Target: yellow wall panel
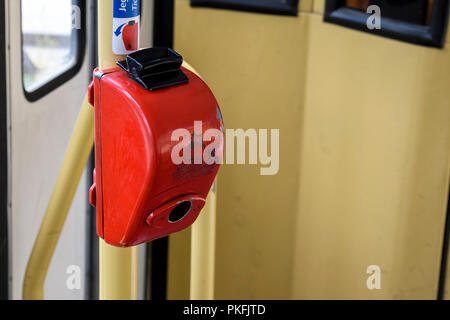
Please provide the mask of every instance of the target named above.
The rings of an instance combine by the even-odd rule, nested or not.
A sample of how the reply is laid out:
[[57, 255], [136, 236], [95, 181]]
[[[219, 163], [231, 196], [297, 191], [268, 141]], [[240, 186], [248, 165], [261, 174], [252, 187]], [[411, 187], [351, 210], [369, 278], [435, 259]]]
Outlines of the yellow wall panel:
[[301, 0], [299, 3], [299, 11], [304, 12], [311, 12], [313, 8], [313, 6], [314, 0]]
[[325, 4], [325, 0], [314, 0], [313, 5], [313, 11], [314, 13], [318, 13], [323, 14], [324, 12]]
[[[417, 46], [367, 34], [324, 22], [320, 14], [301, 13], [298, 18], [189, 7], [189, 2], [178, 0], [176, 4], [175, 47], [198, 71], [212, 88], [221, 106], [227, 128], [280, 128], [280, 173], [272, 177], [259, 176], [259, 167], [229, 165], [222, 168], [219, 176], [217, 200], [216, 298], [249, 299], [373, 298], [400, 299], [416, 298], [431, 299], [436, 298], [449, 179], [450, 121], [450, 55], [448, 51]], [[366, 268], [377, 264], [381, 269], [381, 290], [368, 290]], [[324, 2], [315, 0], [314, 11]]]
[[[212, 89], [219, 101], [227, 128], [281, 128], [281, 172], [275, 177], [260, 177], [259, 167], [239, 166], [224, 166], [221, 170], [218, 181], [217, 216], [216, 298], [290, 298], [294, 249], [294, 229], [297, 209], [298, 171], [300, 132], [302, 121], [301, 105], [304, 74], [305, 48], [307, 24], [305, 19], [209, 9], [190, 9], [188, 1], [176, 1], [176, 32], [175, 47], [195, 67]], [[209, 29], [207, 38], [198, 34], [206, 25]], [[237, 32], [229, 32], [231, 23]], [[282, 38], [280, 30], [286, 31]]]
[[[294, 298], [436, 298], [448, 189], [450, 91], [446, 89], [450, 79], [450, 59], [448, 51], [421, 47], [370, 35], [322, 22], [321, 16], [310, 16], [308, 56], [300, 180], [295, 267]], [[369, 291], [366, 287], [366, 267], [374, 264], [380, 266], [382, 271], [382, 290]]]
[[190, 228], [170, 236], [169, 239], [168, 262], [167, 279], [167, 300], [188, 300], [190, 297], [190, 261], [191, 239], [191, 228]]

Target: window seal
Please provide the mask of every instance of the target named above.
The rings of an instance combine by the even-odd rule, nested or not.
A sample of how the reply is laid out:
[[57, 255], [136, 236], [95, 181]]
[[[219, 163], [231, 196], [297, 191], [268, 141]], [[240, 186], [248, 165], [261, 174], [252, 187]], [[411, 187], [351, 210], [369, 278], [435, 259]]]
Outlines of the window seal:
[[366, 25], [368, 16], [368, 13], [358, 11], [345, 6], [345, 0], [327, 0], [325, 8], [324, 21], [336, 24], [364, 32], [419, 45], [439, 48], [443, 48], [445, 44], [445, 39], [447, 28], [449, 5], [448, 0], [435, 0], [433, 7], [433, 11], [432, 18], [429, 25], [419, 25], [388, 18], [382, 18], [382, 29], [369, 30]]
[[191, 0], [191, 7], [205, 7], [225, 9], [261, 13], [280, 15], [298, 16], [298, 6], [299, 0], [291, 0], [280, 2], [282, 1], [277, 2], [269, 0]]
[[[21, 39], [22, 83], [22, 87], [24, 95], [29, 102], [35, 102], [47, 95], [73, 78], [81, 70], [84, 60], [86, 45], [86, 0], [72, 0], [72, 5], [77, 5], [80, 9], [81, 29], [72, 29], [72, 34], [76, 32], [75, 40], [72, 41], [72, 45], [77, 51], [74, 57], [75, 62], [72, 66], [55, 77], [50, 79], [38, 88], [32, 91], [27, 91], [25, 87], [24, 81], [23, 58], [23, 33], [21, 28]], [[22, 29], [22, 14], [20, 18], [20, 25]], [[22, 7], [22, 0], [21, 5]]]

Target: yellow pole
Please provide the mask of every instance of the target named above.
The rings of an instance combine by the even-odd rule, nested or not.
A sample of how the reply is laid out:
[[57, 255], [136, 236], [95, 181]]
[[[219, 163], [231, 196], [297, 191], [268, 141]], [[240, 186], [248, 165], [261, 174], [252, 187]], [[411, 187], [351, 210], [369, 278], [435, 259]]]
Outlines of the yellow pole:
[[117, 248], [109, 245], [100, 239], [100, 300], [137, 300], [138, 267], [138, 252], [137, 247], [129, 248]]
[[81, 177], [93, 146], [94, 136], [94, 126], [93, 107], [89, 104], [86, 96], [83, 103], [80, 114], [70, 141], [69, 146], [51, 197], [38, 235], [33, 248], [27, 267], [23, 285], [23, 298], [26, 300], [42, 300], [44, 297], [44, 284], [48, 269], [57, 244]]
[[[118, 248], [109, 245], [100, 239], [100, 300], [137, 300], [138, 248]], [[113, 0], [98, 0], [98, 24], [99, 28], [98, 33], [99, 64], [101, 70], [112, 68], [116, 67], [116, 62], [126, 57], [113, 54], [112, 45], [113, 17]]]
[[[191, 236], [191, 262], [190, 285], [190, 300], [214, 300], [215, 276], [215, 255], [216, 233], [216, 191], [217, 183], [215, 183], [213, 189], [210, 193], [203, 211], [195, 223], [192, 227]], [[185, 61], [183, 66], [201, 78], [201, 76], [189, 63]]]
[[[192, 227], [191, 236], [191, 254], [190, 289], [190, 300], [214, 300], [215, 276], [215, 255], [216, 233], [216, 189], [217, 183], [215, 182], [213, 190], [210, 193], [203, 211], [195, 223]], [[201, 76], [188, 62], [184, 61], [183, 66], [201, 78]]]
[[209, 195], [204, 210], [192, 228], [191, 239], [191, 277], [190, 296], [191, 300], [214, 300], [215, 254], [216, 224], [216, 191], [212, 190]]
[[113, 53], [112, 45], [113, 23], [113, 16], [114, 4], [113, 0], [98, 0], [98, 44], [99, 64], [99, 68], [103, 70], [117, 67], [116, 62], [121, 60], [125, 60], [126, 56], [117, 55]]

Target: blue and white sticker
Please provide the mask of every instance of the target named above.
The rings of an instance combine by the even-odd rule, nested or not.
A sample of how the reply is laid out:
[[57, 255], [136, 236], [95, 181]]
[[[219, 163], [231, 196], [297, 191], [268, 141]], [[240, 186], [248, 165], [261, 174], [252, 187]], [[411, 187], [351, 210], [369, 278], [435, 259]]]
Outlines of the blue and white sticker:
[[123, 55], [129, 54], [138, 50], [139, 49], [140, 35], [140, 12], [141, 8], [140, 4], [140, 0], [114, 0], [113, 27], [113, 36], [112, 49], [114, 54]]

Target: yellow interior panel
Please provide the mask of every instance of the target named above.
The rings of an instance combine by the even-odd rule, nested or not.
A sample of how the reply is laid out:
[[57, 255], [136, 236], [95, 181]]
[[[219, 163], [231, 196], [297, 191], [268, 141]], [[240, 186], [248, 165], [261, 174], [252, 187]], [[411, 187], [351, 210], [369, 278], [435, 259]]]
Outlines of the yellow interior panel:
[[303, 1], [299, 1], [299, 11], [304, 12], [311, 12], [313, 8], [313, 6], [314, 0], [301, 0]]
[[[433, 49], [375, 36], [324, 22], [321, 14], [301, 12], [298, 17], [290, 17], [190, 7], [189, 1], [177, 0], [175, 15], [175, 47], [197, 70], [210, 86], [219, 101], [227, 128], [280, 129], [280, 170], [277, 176], [260, 176], [258, 166], [224, 165], [218, 178], [215, 299], [436, 299], [449, 183], [450, 117], [450, 54], [448, 49]], [[189, 273], [176, 272], [171, 260], [169, 274], [169, 297], [189, 282]], [[371, 264], [381, 267], [381, 290], [369, 290], [366, 285], [367, 269]], [[170, 257], [188, 247], [185, 235], [171, 238]], [[323, 12], [324, 1], [315, 0], [313, 12]], [[188, 255], [176, 260], [179, 265], [190, 264]]]
[[325, 4], [325, 0], [313, 0], [313, 12], [316, 13], [323, 14], [324, 12]]
[[167, 298], [169, 300], [186, 300], [190, 298], [190, 261], [191, 239], [191, 228], [190, 228], [170, 236], [169, 238], [168, 261]]

